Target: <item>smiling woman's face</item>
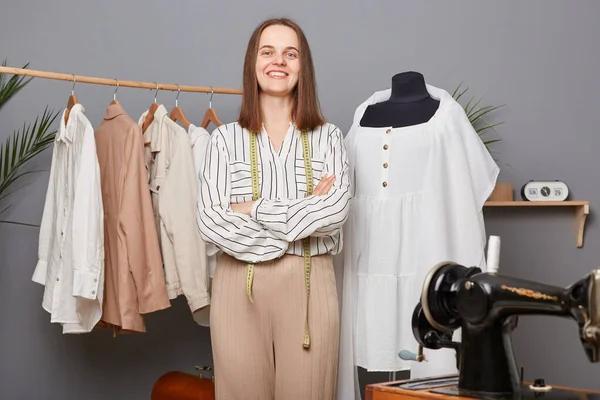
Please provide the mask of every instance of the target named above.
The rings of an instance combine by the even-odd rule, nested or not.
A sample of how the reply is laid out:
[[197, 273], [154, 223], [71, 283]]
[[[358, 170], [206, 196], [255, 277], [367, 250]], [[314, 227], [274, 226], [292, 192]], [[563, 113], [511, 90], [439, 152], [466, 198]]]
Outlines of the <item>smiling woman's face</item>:
[[291, 94], [298, 82], [300, 67], [300, 59], [298, 38], [294, 30], [286, 26], [280, 25], [273, 25], [268, 27], [262, 32], [259, 43], [256, 64], [256, 74], [259, 86], [264, 93], [276, 96], [288, 96]]

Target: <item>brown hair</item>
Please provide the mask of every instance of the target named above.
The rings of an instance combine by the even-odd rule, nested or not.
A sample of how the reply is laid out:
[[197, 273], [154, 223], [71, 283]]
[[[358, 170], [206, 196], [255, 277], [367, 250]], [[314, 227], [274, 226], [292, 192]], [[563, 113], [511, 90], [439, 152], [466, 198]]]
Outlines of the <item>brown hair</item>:
[[293, 101], [291, 118], [299, 130], [309, 130], [326, 123], [321, 112], [317, 96], [315, 75], [312, 57], [307, 39], [302, 30], [295, 22], [286, 18], [275, 18], [264, 21], [254, 31], [249, 40], [246, 53], [243, 71], [243, 88], [242, 103], [238, 122], [242, 127], [254, 132], [260, 132], [262, 127], [262, 116], [259, 97], [260, 89], [256, 76], [256, 63], [259, 43], [262, 32], [271, 25], [281, 25], [289, 27], [295, 31], [299, 42], [300, 68], [298, 82], [292, 93]]

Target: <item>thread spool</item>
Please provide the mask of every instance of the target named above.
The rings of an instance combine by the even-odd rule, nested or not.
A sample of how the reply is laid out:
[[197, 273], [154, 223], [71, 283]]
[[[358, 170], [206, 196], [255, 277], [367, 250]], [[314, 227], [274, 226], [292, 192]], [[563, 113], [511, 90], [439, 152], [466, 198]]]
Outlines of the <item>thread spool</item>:
[[487, 272], [490, 273], [494, 273], [494, 274], [498, 272], [499, 265], [500, 245], [500, 237], [492, 235], [489, 239], [488, 243], [487, 264]]

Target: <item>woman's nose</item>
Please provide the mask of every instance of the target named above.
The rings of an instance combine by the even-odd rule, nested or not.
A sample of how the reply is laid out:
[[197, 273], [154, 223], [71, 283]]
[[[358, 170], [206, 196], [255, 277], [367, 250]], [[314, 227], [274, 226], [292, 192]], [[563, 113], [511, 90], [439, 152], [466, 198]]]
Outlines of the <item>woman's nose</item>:
[[273, 63], [277, 65], [285, 65], [285, 59], [282, 54], [277, 54], [274, 59]]

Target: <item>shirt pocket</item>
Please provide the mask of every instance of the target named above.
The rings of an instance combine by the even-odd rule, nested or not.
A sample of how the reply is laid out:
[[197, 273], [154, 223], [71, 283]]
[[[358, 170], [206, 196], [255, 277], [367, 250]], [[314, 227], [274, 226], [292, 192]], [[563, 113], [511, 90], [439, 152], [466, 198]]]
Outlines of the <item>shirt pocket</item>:
[[[231, 188], [230, 203], [239, 203], [253, 200], [252, 191], [252, 185], [251, 164], [243, 161], [235, 161], [230, 164], [231, 172]], [[260, 170], [259, 172], [259, 188], [260, 186]]]
[[[306, 175], [306, 170], [304, 160], [304, 158], [295, 158], [295, 177], [298, 195], [306, 196], [307, 192]], [[318, 159], [311, 159], [311, 162], [313, 174], [313, 190], [318, 185], [320, 181], [324, 171], [325, 163]]]

